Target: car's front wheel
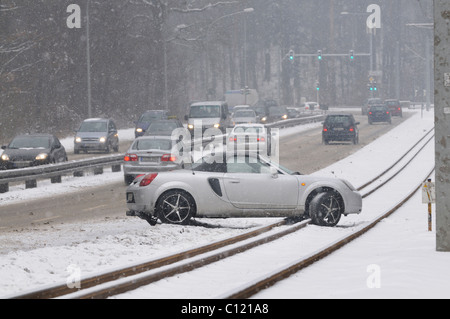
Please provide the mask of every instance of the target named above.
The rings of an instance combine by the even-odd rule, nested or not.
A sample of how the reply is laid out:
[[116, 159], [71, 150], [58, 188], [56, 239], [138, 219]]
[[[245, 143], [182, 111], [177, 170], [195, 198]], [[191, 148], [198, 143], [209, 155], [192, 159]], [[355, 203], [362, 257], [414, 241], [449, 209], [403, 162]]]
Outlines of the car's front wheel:
[[340, 196], [336, 191], [330, 191], [317, 194], [311, 202], [309, 212], [312, 222], [317, 225], [322, 226], [333, 227], [337, 225], [340, 220], [342, 213], [344, 207]]
[[172, 190], [162, 195], [158, 201], [156, 209], [157, 215], [160, 220], [164, 223], [186, 225], [195, 214], [196, 209], [195, 202], [191, 195], [181, 190]]

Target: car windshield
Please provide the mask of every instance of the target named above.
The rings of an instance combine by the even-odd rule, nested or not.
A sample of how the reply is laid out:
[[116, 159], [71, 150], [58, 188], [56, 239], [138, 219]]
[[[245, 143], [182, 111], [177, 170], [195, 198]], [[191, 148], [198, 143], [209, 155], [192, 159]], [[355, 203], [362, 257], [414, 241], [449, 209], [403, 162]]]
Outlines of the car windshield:
[[106, 132], [107, 130], [107, 122], [103, 121], [85, 121], [87, 122], [83, 122], [79, 129], [79, 132]]
[[284, 109], [280, 107], [270, 107], [269, 110], [269, 114], [272, 115], [283, 115], [287, 113], [288, 112]]
[[45, 149], [50, 148], [51, 141], [49, 137], [17, 137], [10, 143], [9, 148], [12, 149]]
[[150, 113], [146, 113], [141, 116], [139, 120], [139, 122], [150, 122], [158, 119], [162, 119], [163, 117], [163, 113], [161, 112], [152, 112]]
[[205, 157], [192, 164], [192, 170], [195, 171], [211, 172], [236, 173], [270, 174], [270, 166], [274, 166], [282, 172], [291, 175], [298, 175], [298, 172], [294, 172], [279, 164], [269, 161], [271, 160], [248, 156], [240, 156], [236, 155], [225, 159], [222, 154]]
[[196, 106], [191, 106], [190, 113], [190, 118], [215, 118], [220, 117], [220, 105], [194, 105]]
[[236, 111], [235, 115], [234, 113], [234, 118], [245, 117], [255, 117], [255, 112], [252, 110], [238, 110], [240, 111]]
[[172, 141], [167, 139], [137, 139], [133, 144], [131, 148], [133, 150], [165, 150], [170, 151], [172, 147]]

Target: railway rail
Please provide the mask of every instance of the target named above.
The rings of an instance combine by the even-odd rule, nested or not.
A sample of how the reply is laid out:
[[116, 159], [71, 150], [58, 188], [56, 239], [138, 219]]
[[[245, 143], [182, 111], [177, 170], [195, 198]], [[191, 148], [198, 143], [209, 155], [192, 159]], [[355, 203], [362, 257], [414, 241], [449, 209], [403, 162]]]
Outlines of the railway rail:
[[[13, 299], [41, 299], [56, 298], [99, 299], [114, 296], [143, 286], [174, 275], [188, 272], [267, 243], [305, 228], [312, 220], [306, 219], [292, 225], [286, 219], [231, 238], [162, 258], [152, 260], [148, 262], [136, 265], [131, 265], [122, 269], [93, 276], [81, 280], [79, 289], [70, 288], [65, 284], [58, 285], [32, 291], [11, 297]], [[421, 185], [416, 186], [394, 207], [367, 224], [309, 255], [285, 267], [222, 296], [224, 298], [247, 298], [323, 258], [357, 238], [372, 228], [380, 221], [393, 213], [414, 195]], [[358, 188], [363, 194], [364, 199], [389, 182], [411, 163], [416, 157], [433, 138], [432, 130], [426, 134], [390, 167], [374, 178]], [[374, 184], [376, 188], [370, 189]], [[427, 176], [433, 172], [433, 168]], [[371, 190], [365, 192], [366, 188]]]

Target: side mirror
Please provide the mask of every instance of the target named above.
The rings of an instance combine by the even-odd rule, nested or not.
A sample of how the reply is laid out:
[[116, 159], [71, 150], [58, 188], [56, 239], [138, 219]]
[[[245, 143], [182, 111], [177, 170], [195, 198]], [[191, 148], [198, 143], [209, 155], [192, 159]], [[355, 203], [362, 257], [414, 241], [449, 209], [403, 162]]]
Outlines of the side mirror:
[[1, 149], [6, 150], [7, 146], [3, 145], [2, 147], [1, 145]]
[[355, 125], [360, 125], [360, 122], [356, 122]]

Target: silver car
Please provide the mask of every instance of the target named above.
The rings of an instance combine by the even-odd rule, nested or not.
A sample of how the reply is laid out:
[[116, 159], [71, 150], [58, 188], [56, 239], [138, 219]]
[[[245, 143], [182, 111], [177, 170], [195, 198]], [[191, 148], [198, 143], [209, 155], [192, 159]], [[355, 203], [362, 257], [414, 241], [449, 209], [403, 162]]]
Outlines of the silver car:
[[178, 156], [179, 151], [174, 152], [174, 147], [178, 144], [174, 144], [171, 136], [143, 136], [134, 140], [124, 157], [123, 167], [125, 184], [130, 184], [138, 175], [145, 175], [151, 172], [158, 172], [175, 170], [183, 167], [182, 157]]
[[362, 212], [362, 197], [349, 182], [340, 179], [303, 175], [291, 171], [258, 154], [234, 155], [230, 157], [219, 153], [205, 157], [193, 164], [191, 169], [160, 173], [152, 173], [138, 178], [129, 185], [126, 192], [127, 208], [127, 215], [140, 217], [152, 225], [156, 224], [158, 217], [163, 223], [180, 224], [188, 224], [191, 218], [196, 217], [220, 218], [237, 217], [310, 217], [315, 224], [325, 226], [334, 226], [339, 222], [341, 215], [358, 214]]
[[235, 111], [232, 116], [232, 123], [234, 126], [240, 124], [257, 123], [257, 116], [255, 111], [251, 109], [240, 109], [236, 111]]

